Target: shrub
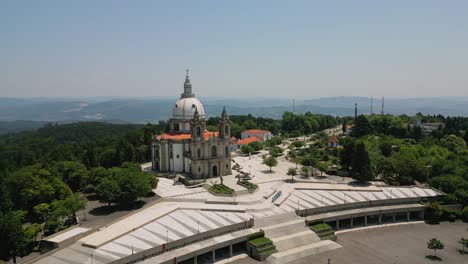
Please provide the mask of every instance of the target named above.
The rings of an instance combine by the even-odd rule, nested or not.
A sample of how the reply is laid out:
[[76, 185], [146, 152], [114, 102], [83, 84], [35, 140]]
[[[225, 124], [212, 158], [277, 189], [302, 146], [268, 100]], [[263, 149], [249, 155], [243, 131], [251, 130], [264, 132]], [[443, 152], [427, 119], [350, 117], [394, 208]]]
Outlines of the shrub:
[[461, 217], [464, 222], [468, 222], [468, 206], [465, 206], [461, 214]]
[[438, 223], [442, 215], [443, 211], [439, 204], [436, 202], [432, 202], [426, 209], [425, 217], [429, 224], [434, 224]]

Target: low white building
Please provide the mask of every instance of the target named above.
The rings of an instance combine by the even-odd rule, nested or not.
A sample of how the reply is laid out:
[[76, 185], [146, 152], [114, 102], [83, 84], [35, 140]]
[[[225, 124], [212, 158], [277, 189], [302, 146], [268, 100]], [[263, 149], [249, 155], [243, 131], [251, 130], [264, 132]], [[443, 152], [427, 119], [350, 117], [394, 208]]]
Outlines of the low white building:
[[257, 129], [252, 129], [248, 130], [241, 132], [241, 139], [244, 139], [252, 137], [256, 137], [262, 140], [262, 142], [271, 139], [272, 135], [273, 134], [269, 131]]
[[415, 119], [413, 126], [419, 126], [424, 134], [430, 134], [434, 131], [438, 130], [439, 128], [443, 129], [445, 127], [445, 123], [439, 122], [426, 123], [422, 123], [420, 119]]

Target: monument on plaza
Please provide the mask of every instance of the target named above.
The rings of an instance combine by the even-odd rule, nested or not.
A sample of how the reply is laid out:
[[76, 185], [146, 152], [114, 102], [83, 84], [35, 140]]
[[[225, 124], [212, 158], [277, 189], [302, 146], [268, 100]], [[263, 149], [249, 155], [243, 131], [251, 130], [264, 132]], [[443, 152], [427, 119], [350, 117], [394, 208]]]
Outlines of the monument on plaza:
[[184, 91], [173, 107], [172, 117], [169, 121], [170, 131], [161, 135], [155, 135], [153, 139], [152, 148], [152, 170], [163, 172], [183, 173], [192, 179], [197, 180], [227, 175], [231, 174], [231, 153], [229, 147], [231, 136], [230, 120], [224, 107], [219, 121], [217, 132], [211, 132], [206, 130], [205, 112], [202, 103], [197, 99], [192, 91], [192, 87], [187, 70], [184, 86]]

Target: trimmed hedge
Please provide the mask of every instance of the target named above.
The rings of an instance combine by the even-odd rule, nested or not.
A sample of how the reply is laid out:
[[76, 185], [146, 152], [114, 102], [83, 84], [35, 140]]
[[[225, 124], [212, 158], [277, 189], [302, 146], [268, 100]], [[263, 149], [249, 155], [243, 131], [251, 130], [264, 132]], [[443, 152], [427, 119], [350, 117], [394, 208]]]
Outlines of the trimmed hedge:
[[223, 184], [215, 184], [210, 187], [210, 191], [215, 192], [213, 193], [224, 194], [233, 194], [234, 192], [234, 190]]
[[254, 183], [244, 180], [242, 181], [240, 181], [239, 184], [240, 185], [248, 189], [249, 190], [254, 190], [258, 188], [258, 185]]

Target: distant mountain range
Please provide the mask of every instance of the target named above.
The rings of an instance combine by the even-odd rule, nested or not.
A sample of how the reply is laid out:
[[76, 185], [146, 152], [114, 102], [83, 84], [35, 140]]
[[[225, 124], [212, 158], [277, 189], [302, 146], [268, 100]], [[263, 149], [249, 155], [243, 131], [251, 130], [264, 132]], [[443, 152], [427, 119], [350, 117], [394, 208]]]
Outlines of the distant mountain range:
[[[0, 98], [0, 121], [11, 121], [22, 120], [37, 121], [37, 125], [47, 122], [94, 121], [103, 121], [121, 123], [136, 123], [157, 122], [161, 120], [167, 120], [171, 115], [172, 108], [177, 98], [121, 98], [117, 99], [105, 98]], [[292, 99], [269, 99], [259, 98], [239, 99], [217, 98], [200, 98], [208, 116], [216, 116], [220, 114], [222, 107], [225, 105], [230, 115], [249, 114], [280, 119], [284, 111], [293, 111]], [[418, 112], [425, 114], [435, 114], [468, 116], [468, 98], [443, 97], [441, 98], [419, 98], [399, 99], [393, 98], [385, 99], [385, 113], [414, 115]], [[309, 100], [295, 100], [294, 107], [296, 113], [309, 111], [313, 113], [328, 114], [342, 116], [354, 115], [354, 104], [358, 103], [358, 113], [368, 114], [371, 110], [371, 99], [364, 97], [329, 97]], [[373, 113], [381, 113], [381, 99], [373, 99]], [[18, 123], [22, 126], [29, 127], [24, 123]]]

